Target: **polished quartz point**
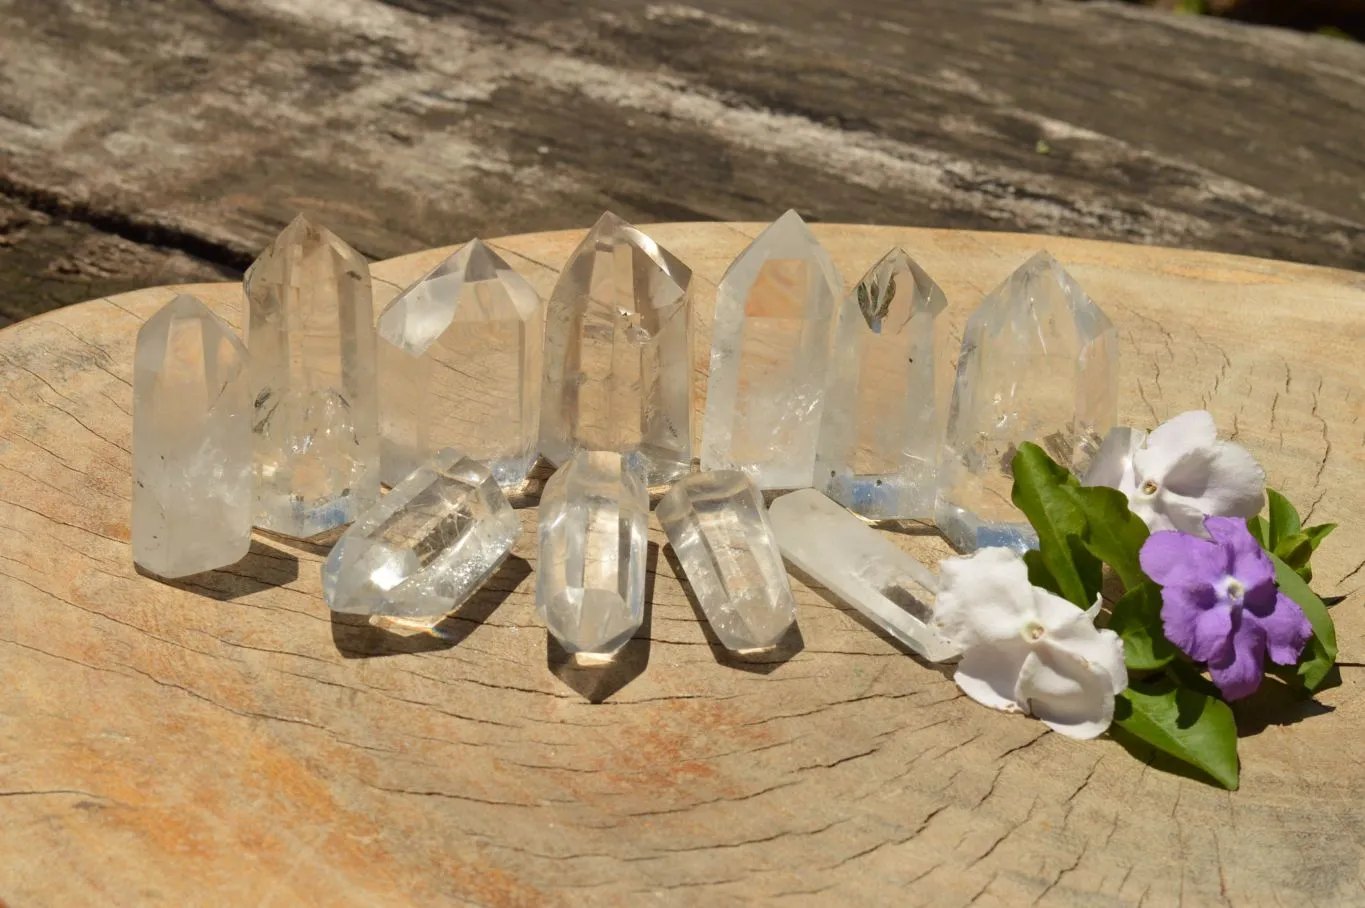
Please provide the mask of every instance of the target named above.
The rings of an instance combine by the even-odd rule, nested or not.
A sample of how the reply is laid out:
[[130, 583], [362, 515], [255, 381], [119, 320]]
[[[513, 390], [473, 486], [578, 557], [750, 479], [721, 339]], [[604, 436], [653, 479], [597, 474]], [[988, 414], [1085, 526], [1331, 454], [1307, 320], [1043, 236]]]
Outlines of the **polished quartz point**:
[[581, 450], [616, 451], [651, 485], [666, 482], [690, 469], [692, 454], [692, 325], [689, 269], [641, 231], [606, 212], [573, 252], [548, 301], [539, 451], [555, 466], [565, 463]]
[[548, 628], [566, 652], [584, 660], [611, 658], [642, 624], [646, 561], [648, 500], [644, 484], [620, 453], [584, 451], [573, 456], [548, 481], [540, 502], [536, 605]]
[[795, 606], [788, 579], [760, 494], [751, 479], [743, 472], [728, 470], [691, 474], [677, 481], [657, 505], [656, 513], [716, 636], [727, 649], [741, 653], [773, 648], [796, 621]]
[[964, 333], [948, 420], [936, 521], [940, 529], [961, 552], [988, 546], [1003, 546], [1023, 550], [1036, 545], [1036, 535], [1011, 501], [1011, 462], [1020, 445], [1030, 441], [1043, 447], [1054, 460], [1082, 475], [1116, 418], [1119, 349], [1116, 329], [1108, 317], [1089, 298], [1051, 255], [1040, 251], [983, 300], [969, 320]]
[[231, 329], [194, 297], [180, 294], [151, 317], [137, 334], [133, 384], [133, 478], [131, 535], [134, 561], [146, 571], [168, 578], [177, 578], [234, 564], [248, 553], [251, 534], [251, 408], [246, 349]]
[[937, 466], [952, 379], [946, 326], [939, 317], [948, 304], [944, 294], [928, 274], [901, 249], [894, 249], [874, 265], [845, 299], [838, 313], [815, 472], [816, 487], [854, 512], [868, 519], [917, 518], [933, 517], [937, 487]]
[[536, 291], [487, 245], [475, 238], [392, 300], [379, 319], [382, 480], [393, 486], [442, 448], [454, 446], [473, 459], [484, 462], [504, 489], [521, 485], [535, 457], [539, 424], [544, 307]]
[[774, 501], [769, 515], [779, 547], [786, 559], [895, 638], [930, 661], [944, 661], [958, 654], [957, 648], [933, 629], [933, 597], [938, 584], [929, 570], [874, 529], [819, 492], [809, 488], [785, 495]]
[[399, 619], [437, 619], [450, 613], [479, 589], [505, 559], [521, 532], [520, 521], [486, 466], [448, 448], [395, 485], [375, 506], [358, 517], [334, 546], [322, 568], [324, 598], [331, 611]]
[[252, 264], [244, 282], [247, 305], [244, 334], [251, 357], [251, 383], [254, 400], [255, 522], [259, 527], [289, 536], [309, 537], [348, 523], [375, 503], [379, 492], [378, 393], [370, 275], [364, 258], [331, 233], [299, 215]]
[[718, 288], [707, 396], [703, 421], [701, 464], [703, 469], [740, 469], [752, 477], [761, 489], [810, 487], [822, 414], [832, 319], [843, 283], [831, 259], [796, 212], [790, 210], [764, 230], [730, 265]]

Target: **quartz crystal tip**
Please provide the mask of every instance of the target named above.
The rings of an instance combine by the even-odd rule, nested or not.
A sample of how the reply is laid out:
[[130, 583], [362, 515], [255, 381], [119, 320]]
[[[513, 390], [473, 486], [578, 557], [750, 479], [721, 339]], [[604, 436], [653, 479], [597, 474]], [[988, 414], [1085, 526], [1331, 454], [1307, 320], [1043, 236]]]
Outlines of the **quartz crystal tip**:
[[773, 648], [796, 621], [795, 605], [788, 578], [758, 489], [746, 474], [732, 470], [692, 474], [677, 481], [656, 507], [656, 513], [715, 635], [728, 650], [744, 653]]
[[641, 478], [617, 452], [581, 451], [560, 467], [545, 486], [539, 509], [539, 550], [537, 570], [536, 605], [549, 630], [568, 654], [609, 658], [625, 644], [642, 624], [646, 560], [648, 500]]
[[431, 621], [452, 612], [478, 590], [509, 554], [521, 531], [520, 521], [486, 466], [447, 448], [396, 485], [377, 505], [361, 515], [337, 542], [322, 567], [323, 597], [333, 612]]

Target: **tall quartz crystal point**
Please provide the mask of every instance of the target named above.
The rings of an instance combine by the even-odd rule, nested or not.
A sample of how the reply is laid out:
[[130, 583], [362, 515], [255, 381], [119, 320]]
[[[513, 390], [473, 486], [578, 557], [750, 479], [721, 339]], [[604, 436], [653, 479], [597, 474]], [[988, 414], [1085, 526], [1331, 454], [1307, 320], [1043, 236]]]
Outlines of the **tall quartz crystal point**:
[[843, 302], [838, 314], [815, 472], [816, 486], [856, 513], [869, 519], [924, 518], [933, 516], [937, 486], [937, 465], [952, 380], [946, 327], [938, 317], [948, 304], [936, 282], [900, 248], [893, 250], [872, 267]]
[[933, 604], [937, 581], [927, 568], [858, 518], [812, 488], [783, 495], [773, 503], [769, 516], [780, 548], [786, 559], [899, 641], [934, 663], [957, 656], [958, 649], [933, 628]]
[[322, 568], [324, 599], [333, 612], [431, 621], [445, 616], [476, 592], [507, 556], [521, 532], [521, 523], [487, 467], [453, 449], [446, 449], [398, 483], [378, 504], [358, 517], [333, 548]]
[[648, 498], [643, 484], [624, 456], [615, 452], [582, 451], [574, 455], [548, 481], [539, 504], [539, 553], [537, 569], [536, 605], [549, 630], [567, 652], [587, 661], [608, 659], [620, 649], [642, 624], [647, 542]]
[[1011, 501], [1011, 460], [1022, 442], [1035, 442], [1062, 464], [1082, 474], [1117, 416], [1118, 337], [1114, 325], [1049, 254], [1040, 251], [983, 300], [965, 328], [948, 423], [936, 522], [951, 542], [964, 553], [986, 546], [1006, 546], [1021, 550], [1036, 545], [1036, 536]]
[[787, 575], [758, 489], [746, 474], [732, 470], [691, 474], [679, 480], [660, 501], [655, 512], [719, 641], [728, 649], [743, 653], [773, 648], [795, 622], [795, 605]]
[[649, 237], [611, 213], [605, 213], [572, 254], [548, 302], [545, 338], [545, 367], [541, 410], [540, 451], [553, 465], [564, 464], [581, 450], [617, 451], [651, 485], [665, 482], [689, 470], [692, 456], [692, 326], [689, 269]]
[[180, 294], [149, 319], [137, 334], [133, 386], [133, 442], [132, 547], [135, 562], [147, 571], [168, 578], [181, 577], [234, 564], [248, 553], [251, 533], [251, 401], [245, 347], [230, 328], [193, 296]]
[[488, 465], [499, 484], [508, 489], [521, 485], [535, 457], [539, 424], [544, 307], [536, 291], [487, 245], [475, 238], [395, 298], [379, 318], [382, 480], [394, 486], [441, 448], [453, 447]]
[[259, 527], [290, 536], [309, 537], [347, 523], [376, 502], [379, 491], [379, 450], [376, 353], [370, 278], [366, 259], [331, 233], [299, 215], [252, 265], [243, 282], [248, 303], [244, 330], [251, 357], [251, 380], [254, 397], [255, 521]]
[[832, 318], [844, 285], [831, 259], [796, 212], [790, 210], [764, 230], [728, 268], [718, 288], [707, 398], [703, 422], [701, 465], [706, 470], [739, 469], [750, 475], [762, 489], [811, 486], [822, 410]]

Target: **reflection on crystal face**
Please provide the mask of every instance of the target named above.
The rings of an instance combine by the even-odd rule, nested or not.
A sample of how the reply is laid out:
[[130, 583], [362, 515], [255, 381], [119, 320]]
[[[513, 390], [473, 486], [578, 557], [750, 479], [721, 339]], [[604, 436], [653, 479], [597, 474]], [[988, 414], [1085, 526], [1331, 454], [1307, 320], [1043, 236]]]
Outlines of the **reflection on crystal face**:
[[949, 415], [936, 522], [961, 552], [996, 544], [1021, 549], [1036, 545], [1036, 536], [1010, 500], [1012, 481], [1010, 461], [1022, 442], [1038, 443], [1063, 465], [1082, 473], [1117, 416], [1118, 340], [1114, 325], [1049, 254], [1040, 252], [1023, 265], [983, 301], [966, 326]]
[[718, 290], [701, 456], [703, 469], [739, 469], [750, 475], [761, 488], [795, 488], [811, 485], [822, 410], [832, 315], [843, 283], [827, 253], [795, 212], [789, 211], [763, 231], [728, 268]]
[[376, 506], [360, 516], [338, 541], [323, 566], [323, 595], [332, 611], [404, 619], [439, 619], [457, 608], [483, 584], [507, 556], [520, 533], [520, 522], [486, 466], [447, 448], [396, 485]]
[[133, 437], [132, 549], [135, 563], [161, 577], [177, 578], [223, 567], [239, 561], [249, 551], [251, 528], [251, 412], [246, 349], [228, 326], [191, 295], [179, 295], [155, 314], [138, 331], [134, 366]]
[[902, 249], [894, 249], [876, 263], [844, 300], [838, 315], [815, 471], [816, 485], [836, 501], [868, 519], [921, 518], [933, 515], [938, 476], [937, 465], [952, 378], [946, 326], [938, 318], [948, 303], [938, 286]]
[[489, 247], [477, 239], [466, 244], [396, 297], [378, 319], [383, 480], [394, 485], [439, 449], [452, 446], [487, 464], [504, 489], [520, 485], [535, 458], [539, 424], [544, 307], [535, 290]]

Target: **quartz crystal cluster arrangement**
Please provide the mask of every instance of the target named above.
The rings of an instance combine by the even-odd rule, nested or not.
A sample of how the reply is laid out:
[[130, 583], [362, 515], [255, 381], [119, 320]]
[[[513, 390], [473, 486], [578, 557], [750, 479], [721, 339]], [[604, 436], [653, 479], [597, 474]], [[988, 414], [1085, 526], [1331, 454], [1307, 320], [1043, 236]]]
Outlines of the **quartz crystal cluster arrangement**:
[[547, 301], [489, 246], [475, 238], [411, 285], [375, 317], [367, 261], [337, 237], [301, 216], [288, 226], [247, 272], [243, 338], [191, 297], [178, 297], [142, 327], [136, 351], [134, 553], [144, 570], [174, 578], [229, 565], [246, 553], [253, 527], [299, 538], [342, 531], [323, 567], [324, 598], [333, 611], [437, 624], [494, 573], [521, 536], [521, 520], [508, 501], [539, 455], [556, 468], [539, 500], [536, 605], [563, 650], [584, 660], [611, 658], [643, 620], [650, 488], [665, 488], [655, 513], [720, 644], [739, 653], [772, 649], [795, 626], [796, 610], [783, 557], [927, 660], [949, 659], [956, 650], [932, 625], [935, 575], [869, 526], [868, 521], [936, 518], [959, 549], [1032, 543], [1009, 499], [1011, 455], [1033, 441], [1081, 471], [1115, 420], [1117, 351], [1114, 326], [1051, 257], [1040, 252], [989, 296], [969, 321], [953, 378], [944, 292], [903, 249], [889, 250], [848, 292], [829, 255], [796, 212], [788, 212], [759, 234], [729, 267], [718, 287], [697, 472], [694, 468], [694, 324], [692, 271], [650, 237], [610, 213], [603, 216], [569, 257]]

